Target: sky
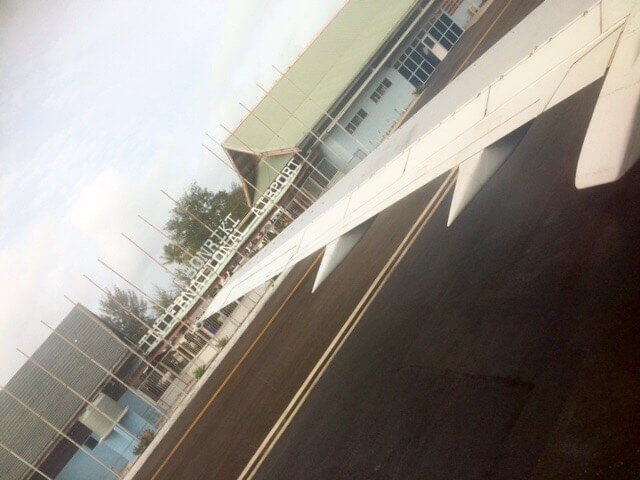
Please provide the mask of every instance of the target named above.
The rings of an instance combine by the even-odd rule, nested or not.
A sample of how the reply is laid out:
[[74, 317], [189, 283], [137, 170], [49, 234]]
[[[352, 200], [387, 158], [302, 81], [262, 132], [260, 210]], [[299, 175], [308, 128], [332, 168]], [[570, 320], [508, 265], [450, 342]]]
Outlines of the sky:
[[102, 286], [128, 286], [96, 261], [98, 257], [149, 294], [154, 284], [168, 285], [169, 275], [121, 236], [126, 234], [159, 259], [164, 239], [136, 217], [140, 214], [159, 227], [165, 224], [173, 204], [159, 192], [162, 188], [177, 199], [193, 181], [212, 190], [228, 188], [235, 176], [201, 147], [207, 132], [220, 141], [227, 137], [219, 123], [233, 129], [245, 114], [238, 102], [253, 106], [262, 95], [255, 82], [269, 87], [277, 78], [271, 64], [285, 69], [343, 5], [344, 0], [206, 0], [176, 1], [1, 0], [0, 7], [0, 379], [3, 385], [25, 360], [15, 348], [32, 353], [50, 332], [41, 322], [56, 326], [73, 307], [64, 295], [95, 310], [101, 293], [82, 276], [87, 275]]

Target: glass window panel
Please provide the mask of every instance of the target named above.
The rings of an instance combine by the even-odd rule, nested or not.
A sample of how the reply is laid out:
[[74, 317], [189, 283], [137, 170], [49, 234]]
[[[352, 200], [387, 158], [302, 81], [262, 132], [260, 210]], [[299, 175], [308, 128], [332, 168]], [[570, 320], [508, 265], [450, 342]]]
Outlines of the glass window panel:
[[442, 36], [442, 34], [434, 27], [433, 26], [429, 32], [429, 34], [437, 41], [439, 41]]
[[429, 51], [428, 53], [427, 51], [426, 57], [428, 61], [434, 68], [438, 66], [440, 62], [440, 60], [433, 52]]
[[[329, 182], [327, 178], [317, 171], [313, 170], [309, 176], [309, 180], [313, 180], [316, 184], [323, 188], [327, 186]], [[315, 195], [318, 196], [320, 195]]]
[[440, 19], [444, 24], [448, 26], [452, 24], [453, 22], [451, 18], [447, 15], [446, 14], [442, 14], [440, 18]]
[[326, 177], [331, 178], [336, 175], [338, 171], [336, 167], [328, 160], [324, 157], [317, 167], [319, 171], [323, 173]]
[[310, 196], [317, 198], [322, 194], [322, 186], [315, 182], [313, 178], [308, 178], [303, 185], [303, 191], [309, 192]]
[[403, 65], [398, 70], [400, 74], [408, 80], [410, 79], [411, 75], [411, 71]]
[[418, 69], [416, 73], [416, 75], [420, 80], [423, 84], [429, 77], [429, 75], [424, 70], [420, 69]]
[[413, 76], [410, 80], [410, 84], [411, 82], [413, 86], [417, 88], [422, 86], [423, 82], [419, 81], [421, 80], [415, 76]]
[[440, 42], [444, 48], [445, 47], [448, 51], [449, 50], [451, 49], [453, 45], [447, 40], [444, 37]]
[[411, 71], [415, 71], [418, 65], [416, 63], [409, 59], [407, 59], [406, 63], [405, 61], [405, 66], [411, 70]]
[[442, 21], [438, 20], [434, 25], [434, 26], [439, 32], [444, 33], [447, 29], [447, 27]]
[[457, 24], [452, 24], [450, 28], [459, 38], [462, 35], [463, 31]]
[[410, 58], [417, 64], [420, 64], [422, 61], [424, 57], [419, 51], [413, 51], [411, 54]]
[[435, 67], [430, 61], [426, 60], [426, 61], [422, 63], [421, 67], [427, 70], [430, 69], [428, 68], [434, 69]]
[[450, 30], [445, 33], [445, 37], [453, 44], [455, 44], [458, 39], [458, 37]]

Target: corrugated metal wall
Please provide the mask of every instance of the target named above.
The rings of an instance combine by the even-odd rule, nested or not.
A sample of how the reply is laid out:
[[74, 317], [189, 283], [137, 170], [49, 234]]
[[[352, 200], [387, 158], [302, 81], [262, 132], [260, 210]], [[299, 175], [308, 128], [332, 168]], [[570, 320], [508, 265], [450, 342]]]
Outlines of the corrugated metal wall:
[[[86, 404], [68, 388], [33, 363], [28, 362], [10, 379], [5, 388], [57, 428], [64, 428]], [[0, 394], [0, 442], [28, 461], [34, 463], [38, 461], [59, 435], [54, 430], [2, 390]], [[51, 334], [33, 355], [33, 359], [85, 398], [95, 393], [97, 388], [106, 380], [107, 374], [85, 356], [56, 335]], [[111, 371], [126, 354], [127, 350], [86, 316], [91, 314], [85, 307], [75, 306], [57, 328], [57, 332], [74, 343], [81, 351], [89, 354], [99, 364]], [[32, 471], [4, 449], [0, 449], [0, 479], [5, 480], [20, 480]]]

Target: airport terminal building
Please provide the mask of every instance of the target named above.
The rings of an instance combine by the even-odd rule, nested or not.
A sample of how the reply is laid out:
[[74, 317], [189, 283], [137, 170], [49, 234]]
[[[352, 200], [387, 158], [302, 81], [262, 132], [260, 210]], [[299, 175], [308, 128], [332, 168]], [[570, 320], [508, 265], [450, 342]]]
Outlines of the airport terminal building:
[[392, 131], [440, 63], [460, 37], [480, 1], [452, 0], [437, 2], [426, 0], [352, 0], [346, 4], [279, 80], [227, 138], [223, 147], [243, 180], [247, 200], [251, 206], [267, 191], [274, 188], [274, 182], [285, 172], [287, 177], [296, 177], [290, 182], [280, 181], [281, 188], [289, 190], [280, 203], [290, 212], [301, 213], [325, 188], [351, 169], [382, 141]]

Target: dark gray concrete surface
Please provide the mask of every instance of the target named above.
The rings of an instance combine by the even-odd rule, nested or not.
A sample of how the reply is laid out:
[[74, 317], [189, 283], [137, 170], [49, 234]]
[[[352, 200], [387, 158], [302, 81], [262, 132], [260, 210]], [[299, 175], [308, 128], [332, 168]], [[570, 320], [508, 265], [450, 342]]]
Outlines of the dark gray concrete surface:
[[600, 84], [595, 84], [535, 121], [522, 144], [451, 228], [446, 228], [447, 208], [444, 204], [394, 274], [264, 464], [257, 478], [283, 479], [344, 478], [505, 479], [541, 478], [640, 478], [640, 375], [640, 334], [639, 330], [640, 230], [640, 169], [636, 168], [618, 183], [579, 192], [573, 185], [576, 160]]
[[[531, 478], [638, 478], [640, 457], [638, 400], [640, 393], [640, 337], [637, 326], [640, 216], [637, 167], [619, 183], [579, 192], [572, 185], [581, 140], [599, 90], [597, 83], [536, 120], [519, 148], [451, 228], [445, 228], [448, 199], [410, 251], [260, 470], [258, 477], [271, 479], [344, 478], [510, 479]], [[304, 283], [162, 471], [158, 479], [233, 479], [240, 473], [349, 314], [440, 183], [441, 178], [381, 214], [355, 250], [314, 296], [310, 294], [313, 274]], [[310, 258], [292, 272], [220, 368], [206, 384], [136, 478], [148, 480], [312, 262]], [[422, 97], [428, 99], [443, 87], [466, 59], [471, 61], [541, 1], [497, 0], [442, 64]]]

